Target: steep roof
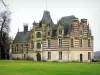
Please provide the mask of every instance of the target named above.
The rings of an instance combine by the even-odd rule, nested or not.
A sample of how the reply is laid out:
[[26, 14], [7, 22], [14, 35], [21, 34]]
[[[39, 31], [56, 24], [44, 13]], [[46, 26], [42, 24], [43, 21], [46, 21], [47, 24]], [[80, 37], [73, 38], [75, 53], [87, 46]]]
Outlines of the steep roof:
[[30, 31], [26, 31], [28, 32], [18, 32], [13, 42], [14, 43], [23, 43], [28, 41], [30, 33]]
[[72, 27], [71, 25], [72, 23], [72, 19], [77, 18], [73, 15], [69, 16], [66, 16], [61, 18], [59, 21], [61, 21], [62, 25], [63, 23], [64, 29], [64, 35], [67, 35], [68, 32], [71, 31]]
[[49, 24], [53, 25], [54, 24], [51, 18], [50, 12], [48, 11], [44, 11], [43, 16], [41, 21], [43, 22], [41, 23]]

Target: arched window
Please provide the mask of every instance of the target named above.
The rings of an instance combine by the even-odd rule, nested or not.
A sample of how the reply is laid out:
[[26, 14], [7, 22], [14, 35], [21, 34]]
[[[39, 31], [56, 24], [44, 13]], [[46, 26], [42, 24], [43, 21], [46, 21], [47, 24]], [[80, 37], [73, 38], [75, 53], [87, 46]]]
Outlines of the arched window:
[[37, 32], [36, 36], [38, 37], [36, 38], [41, 38], [41, 33], [39, 32]]
[[41, 49], [41, 44], [39, 43], [37, 43], [37, 49]]
[[31, 42], [30, 46], [31, 44], [31, 49], [35, 48], [34, 47], [34, 44], [32, 40]]
[[50, 36], [50, 32], [48, 32], [48, 36]]

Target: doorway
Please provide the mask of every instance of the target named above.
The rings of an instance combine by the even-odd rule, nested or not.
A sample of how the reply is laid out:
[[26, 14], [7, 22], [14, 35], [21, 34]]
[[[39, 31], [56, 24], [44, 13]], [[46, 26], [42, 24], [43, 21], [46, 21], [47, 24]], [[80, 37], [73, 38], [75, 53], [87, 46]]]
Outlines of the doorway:
[[83, 56], [84, 55], [80, 54], [80, 62], [83, 62]]
[[39, 53], [37, 53], [36, 57], [37, 55], [37, 61], [41, 61], [41, 54]]

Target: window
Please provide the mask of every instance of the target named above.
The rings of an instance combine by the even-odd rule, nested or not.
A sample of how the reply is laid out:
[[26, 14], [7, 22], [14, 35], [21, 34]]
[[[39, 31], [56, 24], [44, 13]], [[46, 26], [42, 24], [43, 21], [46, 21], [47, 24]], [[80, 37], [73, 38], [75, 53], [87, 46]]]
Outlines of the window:
[[12, 44], [12, 53], [14, 53], [13, 46]]
[[88, 60], [91, 60], [91, 52], [88, 52]]
[[39, 43], [37, 43], [37, 49], [41, 49], [41, 44]]
[[59, 35], [62, 35], [62, 30], [59, 30]]
[[32, 40], [30, 45], [31, 49], [35, 48], [34, 47], [34, 42]]
[[59, 52], [59, 60], [62, 60], [62, 52]]
[[41, 38], [41, 33], [39, 32], [37, 32], [37, 36], [36, 34], [37, 38]]
[[18, 53], [18, 45], [16, 45], [15, 49], [15, 53]]
[[18, 53], [18, 45], [16, 45], [16, 53]]
[[21, 45], [21, 53], [23, 53], [23, 45]]
[[48, 47], [52, 46], [51, 45], [51, 41], [49, 39], [48, 41]]
[[48, 60], [52, 59], [51, 58], [51, 52], [48, 52]]
[[88, 39], [88, 47], [90, 47], [90, 39]]
[[62, 39], [59, 39], [59, 47], [62, 47]]
[[73, 45], [73, 39], [71, 39], [71, 47], [75, 47]]
[[48, 36], [50, 36], [50, 32], [48, 32]]
[[15, 49], [14, 53], [16, 53], [16, 45], [15, 48], [13, 49]]
[[82, 39], [80, 39], [80, 47], [82, 47]]

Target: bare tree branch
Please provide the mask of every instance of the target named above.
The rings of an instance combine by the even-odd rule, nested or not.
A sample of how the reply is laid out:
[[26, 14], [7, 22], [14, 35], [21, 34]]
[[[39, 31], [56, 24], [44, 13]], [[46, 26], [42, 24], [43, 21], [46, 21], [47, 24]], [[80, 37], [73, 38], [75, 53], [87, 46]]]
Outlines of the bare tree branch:
[[4, 0], [1, 0], [1, 2], [8, 11], [8, 6], [9, 5], [5, 4]]

